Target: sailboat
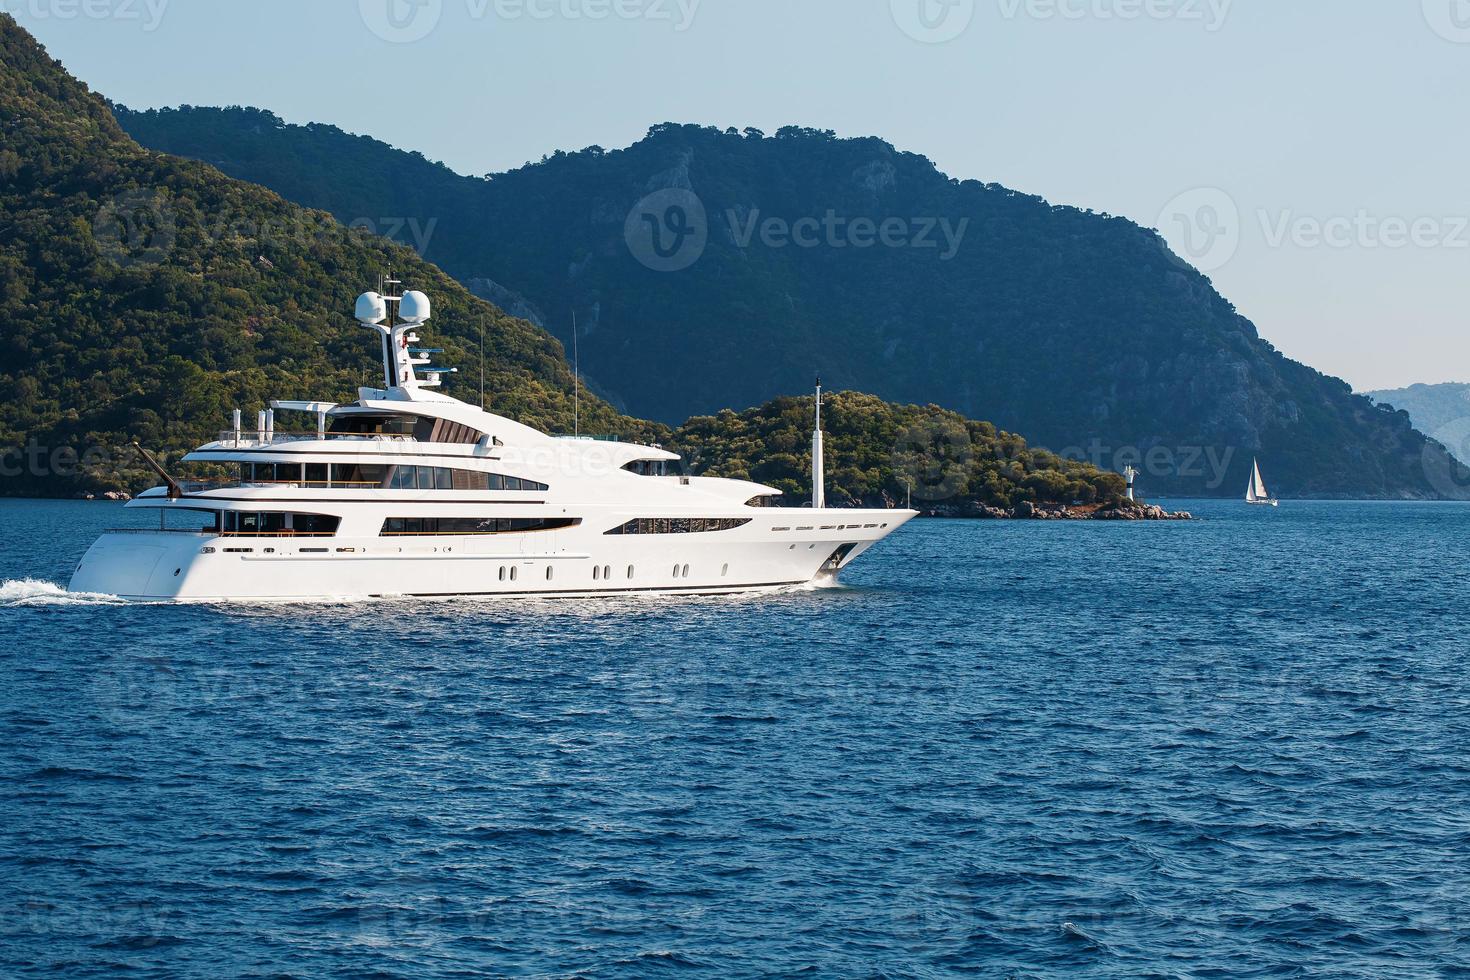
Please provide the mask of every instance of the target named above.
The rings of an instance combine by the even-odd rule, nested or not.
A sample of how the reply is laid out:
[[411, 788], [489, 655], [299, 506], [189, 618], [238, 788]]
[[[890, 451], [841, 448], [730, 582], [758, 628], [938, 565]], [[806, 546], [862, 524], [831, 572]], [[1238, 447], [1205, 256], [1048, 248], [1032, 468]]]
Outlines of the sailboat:
[[1259, 466], [1258, 460], [1254, 460], [1251, 481], [1246, 494], [1246, 503], [1250, 505], [1279, 507], [1280, 503], [1278, 499], [1271, 497], [1263, 480]]

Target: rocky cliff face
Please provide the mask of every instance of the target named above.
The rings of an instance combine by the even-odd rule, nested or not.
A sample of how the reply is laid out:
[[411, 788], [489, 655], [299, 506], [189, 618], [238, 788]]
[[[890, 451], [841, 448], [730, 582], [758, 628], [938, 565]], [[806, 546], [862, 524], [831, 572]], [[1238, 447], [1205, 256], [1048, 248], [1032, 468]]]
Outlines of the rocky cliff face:
[[631, 413], [671, 421], [807, 389], [813, 375], [898, 402], [932, 402], [1000, 425], [1051, 449], [1116, 470], [1133, 464], [1146, 493], [1234, 495], [1244, 488], [1252, 458], [1260, 456], [1285, 495], [1401, 497], [1465, 496], [1448, 455], [1398, 414], [1382, 411], [1340, 382], [1283, 357], [1197, 272], [1170, 252], [1159, 235], [1123, 219], [1060, 206], [993, 184], [949, 178], [926, 159], [873, 139], [839, 140], [824, 132], [792, 128], [773, 135], [664, 124], [627, 150], [567, 152], [489, 180], [459, 177], [418, 157], [326, 127], [261, 126], [245, 109], [122, 114], [122, 122], [146, 145], [217, 160], [231, 172], [348, 219], [364, 214], [413, 214], [438, 223], [427, 256], [465, 283], [487, 279], [520, 296], [565, 343], [576, 312], [583, 370], [613, 402]]

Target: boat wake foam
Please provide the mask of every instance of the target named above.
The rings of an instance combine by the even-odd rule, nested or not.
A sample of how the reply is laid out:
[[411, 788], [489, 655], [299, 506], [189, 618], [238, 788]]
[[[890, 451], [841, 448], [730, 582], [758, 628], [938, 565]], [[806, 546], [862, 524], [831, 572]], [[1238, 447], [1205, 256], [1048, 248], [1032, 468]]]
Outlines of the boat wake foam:
[[86, 593], [71, 593], [55, 583], [30, 579], [17, 580], [7, 580], [0, 584], [0, 607], [25, 606], [64, 606], [117, 604], [123, 602], [117, 596]]

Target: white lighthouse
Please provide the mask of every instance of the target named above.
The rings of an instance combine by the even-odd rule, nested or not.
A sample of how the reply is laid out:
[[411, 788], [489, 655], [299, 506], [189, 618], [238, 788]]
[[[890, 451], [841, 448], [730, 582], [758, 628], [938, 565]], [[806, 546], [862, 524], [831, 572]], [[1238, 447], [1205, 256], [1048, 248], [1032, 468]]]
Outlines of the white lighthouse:
[[1125, 469], [1123, 473], [1127, 481], [1127, 499], [1131, 501], [1135, 501], [1135, 484], [1138, 473], [1132, 465], [1128, 465]]

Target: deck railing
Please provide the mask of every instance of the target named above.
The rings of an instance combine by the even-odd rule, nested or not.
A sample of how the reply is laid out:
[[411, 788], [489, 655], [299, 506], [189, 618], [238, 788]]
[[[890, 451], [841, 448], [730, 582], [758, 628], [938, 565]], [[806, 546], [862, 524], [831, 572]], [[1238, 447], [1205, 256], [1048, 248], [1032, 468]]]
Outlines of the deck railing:
[[219, 490], [284, 488], [295, 489], [382, 489], [382, 481], [346, 481], [342, 480], [320, 481], [289, 480], [283, 481], [244, 480], [222, 480], [218, 481], [179, 481], [180, 487], [187, 495]]
[[207, 529], [175, 528], [109, 528], [103, 533], [112, 534], [181, 534], [199, 536], [234, 538], [331, 538], [336, 536], [336, 532], [310, 532], [289, 530], [274, 532], [226, 532]]
[[218, 442], [237, 447], [241, 445], [259, 446], [293, 442], [312, 441], [416, 441], [412, 434], [371, 433], [312, 433], [274, 431], [263, 434], [255, 430], [236, 432], [232, 430], [225, 430], [219, 433]]

